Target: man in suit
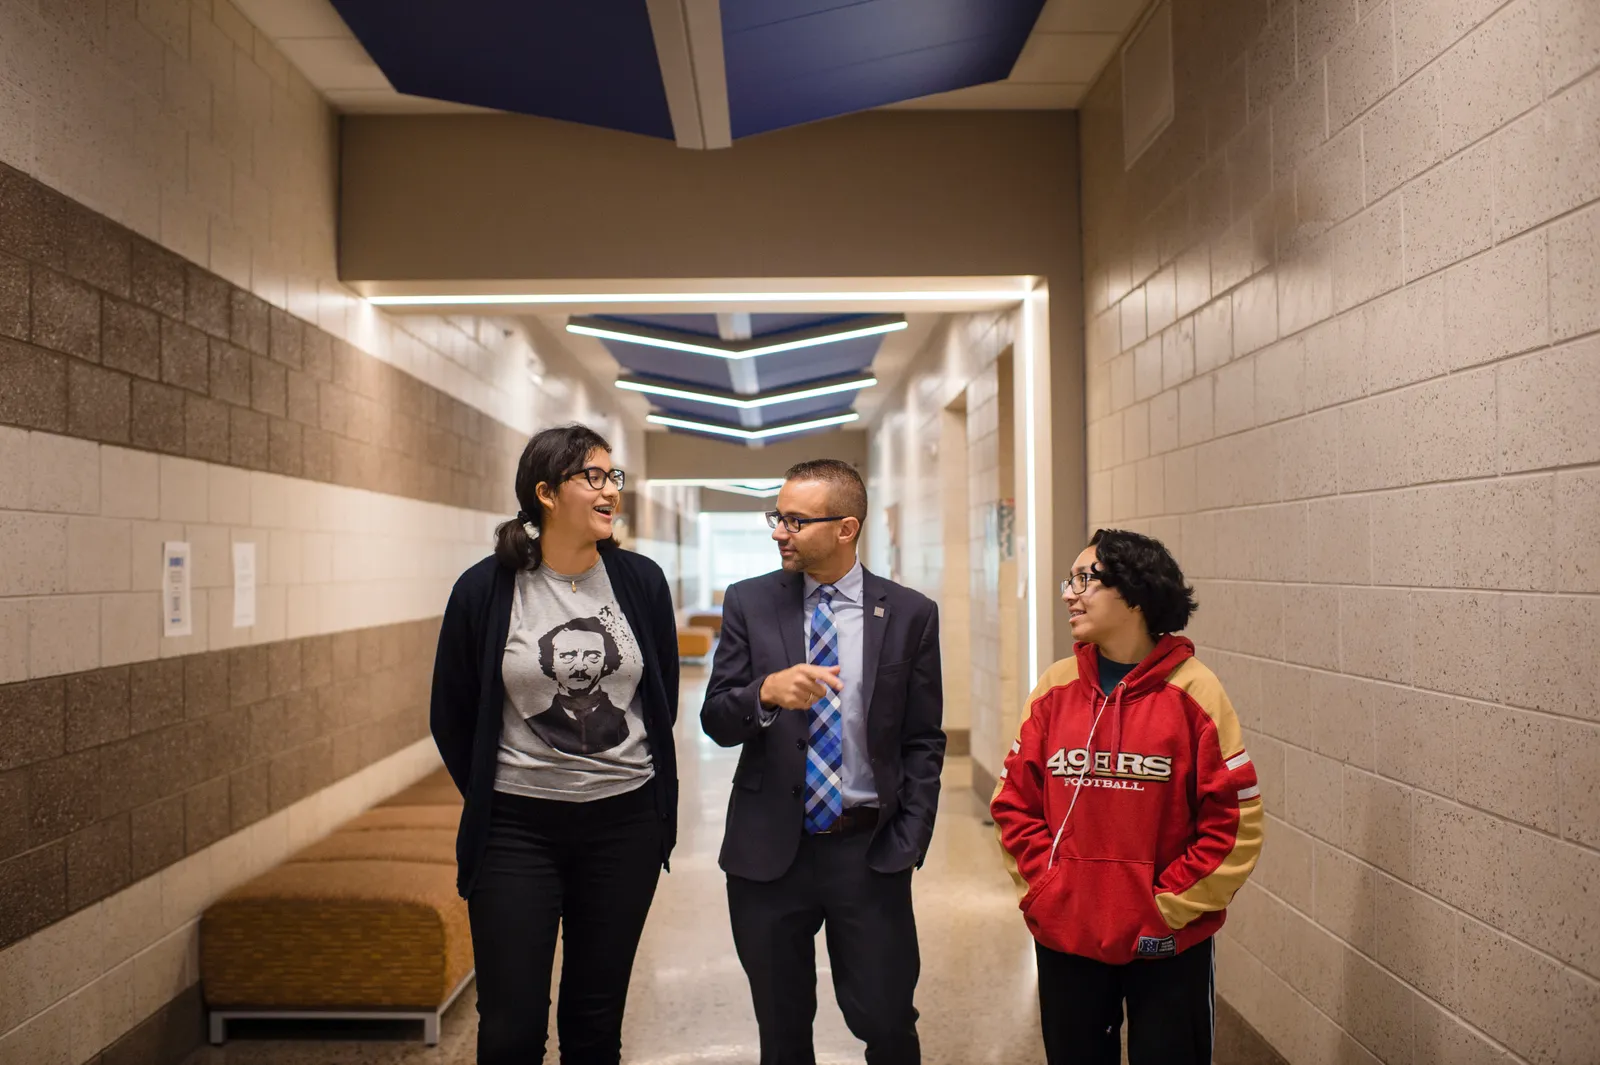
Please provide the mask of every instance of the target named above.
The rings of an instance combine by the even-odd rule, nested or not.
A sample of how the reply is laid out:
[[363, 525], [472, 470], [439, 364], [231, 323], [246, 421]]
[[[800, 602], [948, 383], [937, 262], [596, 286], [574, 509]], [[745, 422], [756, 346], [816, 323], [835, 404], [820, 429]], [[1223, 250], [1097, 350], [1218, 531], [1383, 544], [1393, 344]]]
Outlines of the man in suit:
[[760, 1032], [762, 1065], [813, 1065], [817, 931], [825, 927], [837, 1001], [852, 1032], [865, 1042], [869, 1065], [915, 1065], [921, 1060], [913, 1001], [920, 963], [911, 894], [911, 876], [926, 854], [934, 826], [945, 745], [937, 608], [927, 597], [866, 572], [856, 555], [867, 504], [866, 488], [853, 466], [825, 459], [790, 468], [769, 519], [783, 569], [727, 588], [723, 608], [723, 629], [701, 718], [704, 731], [722, 747], [743, 746], [730, 799], [720, 865], [727, 874], [729, 907], [737, 953], [749, 979]]

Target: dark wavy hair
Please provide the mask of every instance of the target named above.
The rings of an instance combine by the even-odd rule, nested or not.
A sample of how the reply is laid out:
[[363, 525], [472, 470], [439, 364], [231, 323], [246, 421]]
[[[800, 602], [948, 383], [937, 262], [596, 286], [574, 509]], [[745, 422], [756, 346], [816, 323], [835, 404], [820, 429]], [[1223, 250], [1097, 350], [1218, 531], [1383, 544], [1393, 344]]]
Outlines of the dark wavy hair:
[[1135, 532], [1115, 529], [1099, 529], [1094, 534], [1089, 545], [1096, 549], [1097, 559], [1094, 569], [1102, 584], [1119, 592], [1128, 605], [1141, 610], [1148, 632], [1155, 638], [1181, 631], [1187, 626], [1198, 606], [1192, 586], [1187, 585], [1179, 565], [1165, 546], [1158, 540]]
[[[529, 523], [537, 530], [542, 530], [546, 512], [537, 495], [537, 486], [547, 483], [554, 491], [582, 469], [589, 454], [596, 449], [611, 452], [611, 445], [594, 430], [577, 423], [543, 430], [532, 437], [519, 459], [515, 482], [515, 494], [522, 513], [496, 527], [495, 555], [501, 565], [514, 570], [536, 568], [541, 562], [540, 540], [530, 536], [524, 526]], [[617, 546], [613, 537], [598, 543], [601, 550]]]
[[553, 643], [556, 636], [562, 632], [573, 631], [596, 633], [602, 635], [604, 643], [604, 661], [601, 676], [611, 675], [621, 669], [621, 656], [619, 648], [609, 630], [596, 618], [578, 618], [570, 621], [545, 633], [538, 641], [540, 668], [548, 675], [553, 677], [554, 653]]

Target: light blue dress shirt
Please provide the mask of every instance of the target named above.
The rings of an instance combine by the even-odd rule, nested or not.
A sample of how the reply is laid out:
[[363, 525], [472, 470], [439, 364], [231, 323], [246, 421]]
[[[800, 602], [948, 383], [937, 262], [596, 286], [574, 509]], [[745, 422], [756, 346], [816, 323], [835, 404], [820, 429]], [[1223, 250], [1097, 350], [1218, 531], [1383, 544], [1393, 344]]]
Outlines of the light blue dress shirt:
[[[867, 709], [862, 700], [864, 673], [864, 572], [859, 560], [846, 575], [835, 583], [832, 605], [838, 642], [840, 674], [844, 687], [840, 695], [843, 734], [842, 791], [843, 806], [847, 809], [856, 806], [878, 806], [878, 797], [868, 754]], [[803, 619], [804, 625], [802, 647], [809, 649], [812, 615], [818, 603], [820, 583], [808, 575], [804, 577]], [[768, 711], [763, 706], [760, 718], [763, 727], [769, 726], [781, 713], [799, 711]]]

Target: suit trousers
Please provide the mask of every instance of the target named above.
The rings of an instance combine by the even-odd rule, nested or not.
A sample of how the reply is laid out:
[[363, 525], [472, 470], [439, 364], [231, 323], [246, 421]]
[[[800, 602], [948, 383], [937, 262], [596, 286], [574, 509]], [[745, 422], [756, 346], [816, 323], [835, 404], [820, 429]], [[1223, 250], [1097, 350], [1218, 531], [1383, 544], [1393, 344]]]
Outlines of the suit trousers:
[[760, 1033], [761, 1065], [815, 1065], [812, 1031], [816, 1010], [815, 936], [824, 927], [837, 1000], [850, 1031], [865, 1043], [868, 1065], [918, 1065], [920, 1058], [914, 992], [921, 968], [911, 893], [912, 869], [885, 875], [869, 868], [866, 856], [872, 833], [802, 836], [794, 863], [782, 877], [768, 883], [728, 876], [728, 899], [736, 950], [749, 981]]
[[1214, 942], [1209, 938], [1174, 956], [1115, 965], [1080, 956], [1057, 952], [1036, 943], [1041, 1020], [1047, 1065], [1117, 1065], [1122, 1061], [1120, 1034], [1126, 1000], [1128, 1027], [1128, 1060], [1131, 1065], [1210, 1065], [1214, 1032]]
[[622, 1020], [634, 958], [662, 868], [661, 829], [652, 783], [623, 795], [587, 802], [551, 801], [495, 792], [487, 852], [468, 902], [477, 973], [478, 1065], [537, 1065], [544, 1060], [554, 957], [559, 926], [564, 947], [557, 1021], [562, 1065], [617, 1065], [620, 1055]]

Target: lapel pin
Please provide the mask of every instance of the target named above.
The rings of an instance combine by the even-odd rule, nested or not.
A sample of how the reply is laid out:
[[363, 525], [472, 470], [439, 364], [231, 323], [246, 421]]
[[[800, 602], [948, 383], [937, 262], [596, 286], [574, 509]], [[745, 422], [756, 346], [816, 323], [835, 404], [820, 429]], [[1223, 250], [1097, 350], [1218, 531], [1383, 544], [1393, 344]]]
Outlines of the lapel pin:
[[879, 606], [874, 608], [874, 616], [880, 618], [885, 617], [885, 611], [883, 607]]

